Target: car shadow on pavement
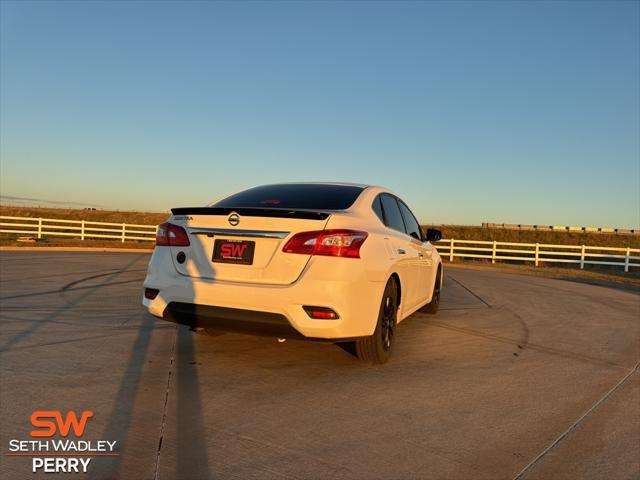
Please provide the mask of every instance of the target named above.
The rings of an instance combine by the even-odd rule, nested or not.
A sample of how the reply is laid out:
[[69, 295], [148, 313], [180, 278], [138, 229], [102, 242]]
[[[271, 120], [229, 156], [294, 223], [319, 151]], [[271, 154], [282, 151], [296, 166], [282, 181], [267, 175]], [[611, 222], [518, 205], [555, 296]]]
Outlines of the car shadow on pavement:
[[[127, 452], [127, 440], [132, 421], [139, 387], [142, 381], [142, 376], [151, 340], [156, 323], [152, 316], [144, 314], [138, 331], [137, 336], [132, 348], [110, 413], [106, 429], [102, 437], [109, 440], [117, 440], [118, 448], [122, 455]], [[109, 465], [110, 475], [118, 474], [124, 456], [116, 456]]]
[[171, 391], [170, 396], [175, 394], [176, 412], [176, 425], [177, 429], [175, 442], [177, 458], [176, 473], [178, 478], [186, 478], [180, 473], [189, 472], [189, 478], [212, 478], [209, 469], [206, 436], [203, 424], [204, 420], [198, 370], [200, 364], [196, 359], [194, 340], [194, 334], [188, 327], [180, 325], [177, 328], [176, 360], [176, 382], [175, 393]]
[[[30, 326], [22, 331], [7, 339], [4, 343], [0, 344], [0, 352], [6, 351], [34, 334], [44, 326], [64, 317], [67, 312], [82, 304], [87, 298], [95, 294], [105, 287], [110, 285], [114, 278], [131, 271], [131, 267], [145, 257], [140, 255], [135, 255], [134, 259], [127, 263], [123, 268], [102, 276], [102, 280], [98, 283], [86, 288], [86, 291], [80, 294], [72, 300], [66, 301], [66, 303], [37, 321], [32, 322]], [[67, 287], [71, 284], [68, 284], [56, 290], [30, 294], [30, 296], [35, 297], [42, 295], [48, 295], [57, 294], [61, 296], [67, 291]], [[85, 280], [94, 278], [95, 274], [82, 279], [73, 281], [73, 285]], [[11, 299], [13, 297], [3, 297], [1, 300]], [[26, 304], [31, 306], [31, 303]]]

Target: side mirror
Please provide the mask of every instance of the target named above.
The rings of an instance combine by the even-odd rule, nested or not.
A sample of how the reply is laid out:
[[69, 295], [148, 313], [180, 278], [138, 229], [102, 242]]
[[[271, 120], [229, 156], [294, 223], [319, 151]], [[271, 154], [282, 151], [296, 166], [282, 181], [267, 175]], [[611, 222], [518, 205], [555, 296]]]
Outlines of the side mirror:
[[436, 242], [442, 239], [442, 233], [440, 230], [436, 229], [427, 229], [427, 231], [424, 240], [427, 241], [432, 242]]

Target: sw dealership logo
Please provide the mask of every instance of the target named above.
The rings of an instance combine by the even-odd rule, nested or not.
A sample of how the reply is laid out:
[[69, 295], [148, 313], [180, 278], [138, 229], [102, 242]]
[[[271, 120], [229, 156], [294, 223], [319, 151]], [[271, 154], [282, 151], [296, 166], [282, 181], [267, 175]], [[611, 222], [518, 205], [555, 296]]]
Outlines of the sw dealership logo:
[[246, 244], [240, 244], [233, 243], [229, 244], [225, 244], [221, 245], [220, 250], [221, 256], [226, 257], [241, 258], [248, 245]]
[[30, 417], [31, 425], [35, 428], [30, 432], [31, 440], [25, 440], [13, 439], [9, 441], [9, 451], [5, 456], [16, 457], [31, 457], [32, 472], [57, 473], [86, 473], [92, 459], [99, 456], [119, 456], [115, 451], [117, 441], [101, 440], [80, 440], [84, 435], [88, 422], [93, 416], [93, 411], [84, 411], [79, 415], [73, 411], [69, 411], [64, 414], [60, 411], [51, 411], [44, 410], [33, 412]]

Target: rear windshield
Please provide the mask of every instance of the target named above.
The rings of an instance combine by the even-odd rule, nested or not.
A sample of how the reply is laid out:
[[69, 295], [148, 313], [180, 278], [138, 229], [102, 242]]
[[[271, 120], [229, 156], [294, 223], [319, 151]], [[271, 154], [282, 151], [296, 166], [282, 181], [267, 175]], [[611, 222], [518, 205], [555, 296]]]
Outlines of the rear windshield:
[[358, 186], [322, 184], [280, 184], [255, 187], [230, 196], [212, 205], [214, 207], [245, 208], [271, 208], [325, 210], [343, 210], [349, 208], [355, 201], [364, 188]]

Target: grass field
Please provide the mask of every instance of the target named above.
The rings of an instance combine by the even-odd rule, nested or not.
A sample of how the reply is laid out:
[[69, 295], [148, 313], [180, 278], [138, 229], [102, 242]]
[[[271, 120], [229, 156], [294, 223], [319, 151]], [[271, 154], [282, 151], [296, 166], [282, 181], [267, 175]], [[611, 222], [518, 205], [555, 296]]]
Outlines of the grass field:
[[[467, 226], [443, 225], [439, 227], [443, 233], [443, 238], [451, 238], [463, 240], [479, 240], [532, 243], [623, 247], [640, 248], [640, 235], [634, 235], [553, 231], [523, 231], [510, 229], [484, 228], [480, 226]], [[38, 217], [58, 219], [85, 220], [90, 221], [156, 225], [166, 220], [171, 213], [129, 212], [100, 210], [22, 207], [0, 206], [0, 215], [6, 216], [29, 217]], [[114, 241], [84, 241], [83, 245], [96, 242], [99, 246], [112, 245]], [[55, 240], [56, 243], [66, 244], [73, 241]], [[136, 245], [140, 242], [128, 242], [127, 244]], [[49, 239], [47, 243], [52, 244], [53, 239]], [[143, 245], [149, 245], [146, 241]]]
[[480, 226], [467, 226], [443, 225], [438, 227], [443, 233], [443, 238], [452, 238], [462, 240], [481, 240], [507, 242], [533, 243], [567, 245], [576, 245], [622, 247], [640, 248], [640, 235], [620, 234], [567, 232], [561, 231], [537, 231], [491, 228], [484, 228]]
[[43, 208], [15, 206], [0, 206], [0, 216], [33, 217], [38, 217], [56, 219], [79, 220], [102, 222], [124, 223], [148, 225], [156, 225], [166, 221], [171, 212], [160, 213], [99, 210], [69, 209], [57, 208]]

